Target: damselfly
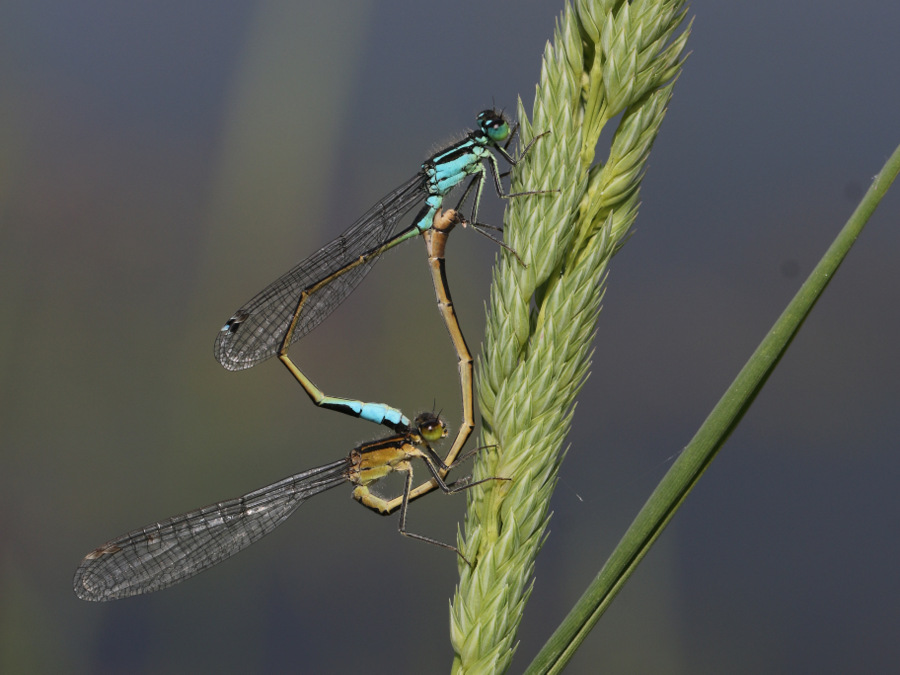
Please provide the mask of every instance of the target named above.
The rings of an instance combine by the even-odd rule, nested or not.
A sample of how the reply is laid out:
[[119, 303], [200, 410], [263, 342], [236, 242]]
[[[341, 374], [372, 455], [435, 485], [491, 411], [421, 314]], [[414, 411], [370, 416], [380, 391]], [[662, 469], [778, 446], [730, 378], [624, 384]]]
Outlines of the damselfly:
[[[470, 176], [471, 180], [465, 189], [457, 209], [474, 189], [471, 225], [478, 230], [477, 214], [489, 168], [498, 195], [503, 198], [542, 193], [538, 191], [504, 194], [495, 151], [514, 167], [522, 159], [539, 136], [532, 139], [516, 159], [501, 144], [511, 138], [514, 132], [502, 114], [493, 110], [484, 110], [477, 117], [478, 128], [459, 141], [426, 160], [417, 174], [381, 199], [340, 236], [294, 267], [259, 293], [234, 314], [221, 329], [216, 339], [215, 356], [228, 370], [243, 370], [277, 354], [316, 405], [382, 424], [401, 434], [410, 428], [410, 421], [400, 411], [387, 405], [325, 395], [290, 359], [287, 352], [291, 344], [311, 331], [344, 301], [370, 270], [381, 254], [406, 240], [430, 230], [446, 195]], [[411, 225], [394, 234], [398, 222], [416, 205], [422, 205]]]
[[469, 488], [483, 481], [445, 484], [440, 475], [453, 467], [444, 463], [429, 445], [447, 435], [446, 424], [434, 413], [422, 413], [416, 418], [414, 429], [376, 441], [359, 445], [344, 459], [295, 475], [237, 498], [221, 502], [141, 528], [112, 540], [87, 555], [76, 570], [73, 591], [83, 600], [102, 601], [122, 598], [158, 590], [174, 585], [225, 560], [270, 532], [287, 519], [304, 502], [312, 496], [347, 482], [355, 485], [352, 496], [365, 506], [379, 513], [388, 513], [388, 501], [371, 492], [368, 486], [394, 472], [406, 473], [399, 520], [399, 531], [406, 536], [460, 552], [453, 546], [406, 530], [407, 507], [413, 479], [412, 460], [421, 459], [440, 488], [448, 494]]
[[[445, 248], [451, 232], [457, 224], [469, 225], [457, 210], [447, 209], [436, 214], [431, 228], [424, 232], [428, 261], [439, 311], [444, 321], [457, 357], [462, 406], [462, 420], [455, 439], [443, 462], [446, 467], [454, 466], [458, 456], [474, 429], [475, 424], [474, 409], [474, 397], [473, 360], [458, 321], [446, 277], [445, 260]], [[437, 476], [417, 486], [401, 496], [384, 502], [382, 512], [389, 514], [407, 502], [417, 498], [440, 486], [437, 478], [444, 478], [449, 469], [439, 468]]]

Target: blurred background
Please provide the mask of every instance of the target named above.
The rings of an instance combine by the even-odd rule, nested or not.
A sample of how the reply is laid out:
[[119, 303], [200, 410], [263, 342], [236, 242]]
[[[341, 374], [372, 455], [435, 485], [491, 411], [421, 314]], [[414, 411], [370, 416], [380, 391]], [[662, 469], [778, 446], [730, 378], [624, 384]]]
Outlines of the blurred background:
[[[397, 536], [395, 518], [375, 518], [339, 488], [308, 503], [276, 533], [220, 567], [163, 593], [107, 604], [82, 603], [71, 593], [72, 575], [82, 555], [121, 532], [249, 490], [345, 455], [356, 443], [382, 435], [376, 426], [316, 409], [277, 362], [229, 374], [211, 356], [216, 331], [243, 301], [344, 228], [370, 204], [415, 172], [422, 159], [472, 126], [476, 112], [493, 105], [512, 110], [519, 94], [530, 108], [541, 56], [562, 2], [210, 2], [33, 1], [0, 3], [0, 671], [5, 673], [442, 672], [449, 666], [448, 603], [456, 581], [453, 555]], [[613, 262], [590, 380], [582, 392], [513, 671], [523, 669], [596, 572], [674, 456], [684, 446], [834, 237], [899, 139], [900, 6], [893, 2], [720, 3], [697, 0], [687, 63], [650, 161], [635, 235]], [[572, 663], [569, 672], [700, 673], [894, 672], [899, 661], [900, 387], [899, 197], [895, 185], [745, 420]], [[436, 310], [420, 240], [391, 252], [349, 301], [291, 353], [327, 393], [390, 402], [410, 414], [437, 404], [455, 427], [460, 417], [454, 359]], [[462, 232], [450, 242], [448, 266], [458, 313], [473, 350], [479, 346], [495, 246]], [[415, 503], [409, 529], [452, 541], [466, 500], [437, 496]], [[502, 205], [488, 194], [482, 220], [501, 223]]]

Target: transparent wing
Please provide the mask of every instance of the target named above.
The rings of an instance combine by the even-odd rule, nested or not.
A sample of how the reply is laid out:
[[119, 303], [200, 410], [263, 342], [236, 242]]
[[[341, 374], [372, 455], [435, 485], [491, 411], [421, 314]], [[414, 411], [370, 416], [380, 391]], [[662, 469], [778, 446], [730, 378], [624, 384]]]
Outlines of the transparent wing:
[[[235, 313], [218, 335], [215, 344], [215, 357], [227, 370], [242, 370], [253, 366], [277, 353], [300, 299], [302, 291], [342, 269], [361, 256], [390, 240], [398, 221], [415, 205], [425, 199], [424, 176], [420, 173], [379, 201], [341, 235], [295, 266], [259, 293]], [[377, 261], [376, 257], [350, 270], [311, 294], [307, 300], [292, 337], [291, 344], [311, 331], [342, 303], [363, 279]]]
[[235, 499], [228, 500], [159, 522], [114, 539], [86, 556], [75, 573], [74, 588], [76, 595], [83, 600], [106, 601], [159, 590], [180, 582], [230, 557], [270, 532], [284, 521], [308, 498], [345, 482], [349, 459], [343, 460], [295, 475]]

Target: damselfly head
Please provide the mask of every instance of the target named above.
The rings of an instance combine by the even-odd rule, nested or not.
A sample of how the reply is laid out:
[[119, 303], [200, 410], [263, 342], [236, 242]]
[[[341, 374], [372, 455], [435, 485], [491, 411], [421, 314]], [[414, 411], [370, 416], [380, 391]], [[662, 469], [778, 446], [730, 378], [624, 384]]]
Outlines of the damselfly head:
[[492, 142], [498, 144], [503, 142], [509, 137], [511, 132], [509, 123], [505, 118], [502, 113], [492, 110], [485, 110], [478, 114], [477, 121], [479, 128]]
[[415, 420], [415, 426], [420, 436], [427, 442], [435, 442], [447, 436], [448, 432], [447, 425], [439, 415], [432, 412], [423, 412], [418, 415]]

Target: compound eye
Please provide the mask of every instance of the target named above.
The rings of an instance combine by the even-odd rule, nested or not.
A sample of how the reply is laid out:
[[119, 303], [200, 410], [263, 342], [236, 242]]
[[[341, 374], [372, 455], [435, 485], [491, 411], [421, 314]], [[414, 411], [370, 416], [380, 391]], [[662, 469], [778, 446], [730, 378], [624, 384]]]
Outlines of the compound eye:
[[423, 413], [416, 419], [416, 426], [421, 437], [428, 442], [434, 442], [439, 440], [447, 435], [447, 430], [446, 425], [440, 417], [431, 413]]
[[478, 116], [478, 124], [483, 133], [494, 143], [500, 143], [506, 140], [510, 134], [510, 128], [508, 122], [498, 112], [491, 110], [487, 110], [481, 112]]

